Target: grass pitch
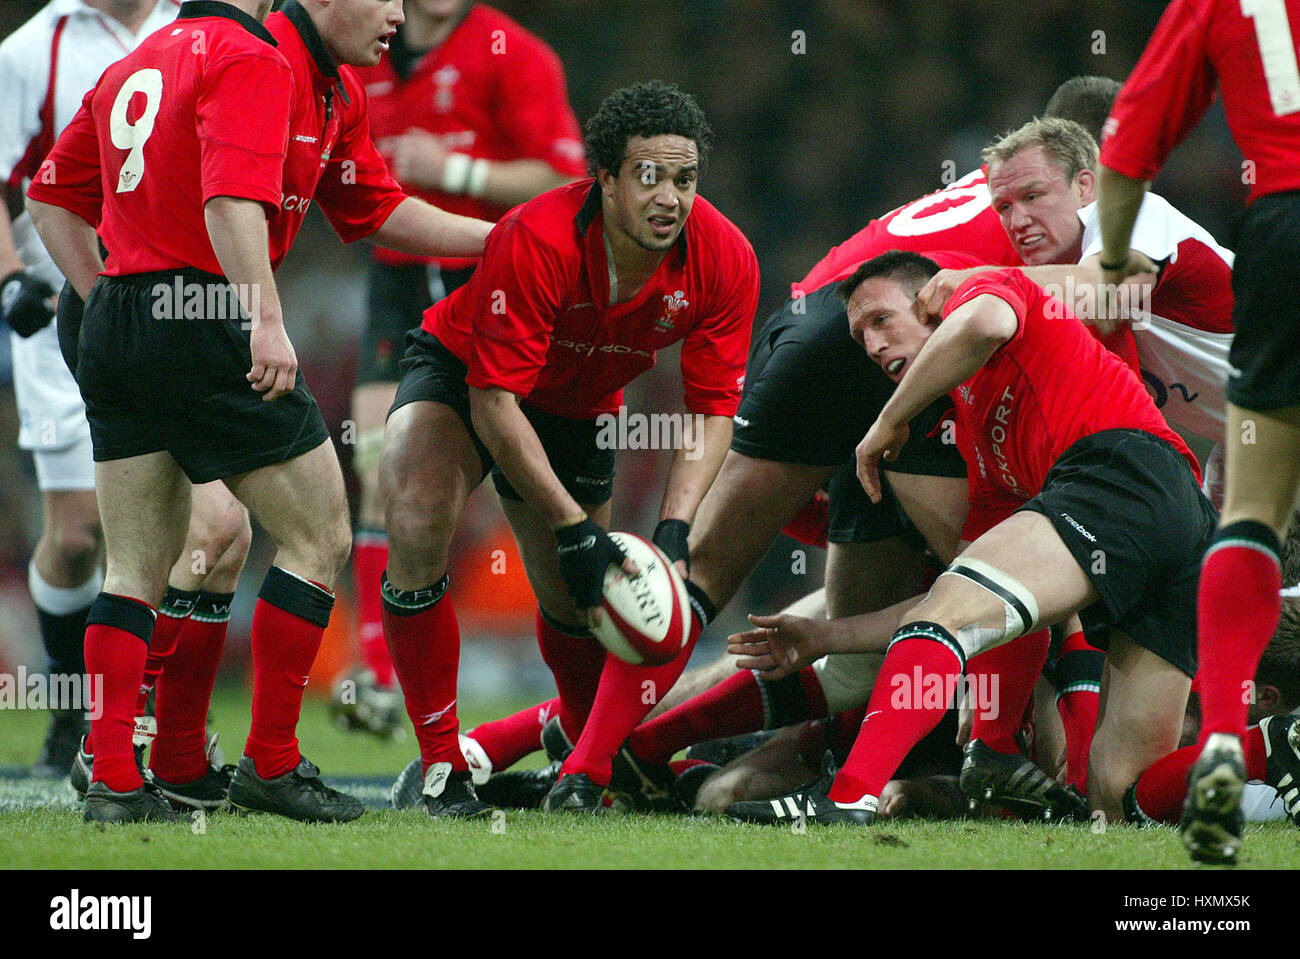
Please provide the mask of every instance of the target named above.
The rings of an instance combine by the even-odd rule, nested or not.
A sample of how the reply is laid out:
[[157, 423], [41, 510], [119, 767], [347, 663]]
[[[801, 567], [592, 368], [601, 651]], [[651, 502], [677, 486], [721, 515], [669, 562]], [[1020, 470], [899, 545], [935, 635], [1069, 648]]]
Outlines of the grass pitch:
[[[334, 728], [322, 701], [308, 700], [299, 732], [303, 750], [330, 779], [356, 792], [372, 806], [361, 820], [347, 825], [306, 825], [271, 817], [215, 813], [189, 823], [97, 827], [83, 824], [70, 785], [9, 777], [0, 779], [0, 868], [39, 869], [329, 869], [945, 869], [1185, 869], [1191, 867], [1174, 830], [1089, 825], [1057, 827], [985, 821], [885, 823], [866, 830], [849, 826], [761, 828], [710, 818], [635, 816], [582, 819], [508, 810], [476, 823], [434, 821], [418, 809], [399, 811], [382, 808], [387, 784], [415, 754], [413, 739], [389, 743]], [[1300, 832], [1286, 822], [1248, 826], [1242, 868], [1293, 869], [1300, 867]], [[28, 764], [38, 751], [47, 718], [42, 712], [5, 711], [0, 739], [0, 768]], [[249, 700], [244, 690], [222, 689], [213, 705], [229, 761], [247, 733]], [[517, 707], [506, 704], [486, 715], [463, 715], [466, 726]]]

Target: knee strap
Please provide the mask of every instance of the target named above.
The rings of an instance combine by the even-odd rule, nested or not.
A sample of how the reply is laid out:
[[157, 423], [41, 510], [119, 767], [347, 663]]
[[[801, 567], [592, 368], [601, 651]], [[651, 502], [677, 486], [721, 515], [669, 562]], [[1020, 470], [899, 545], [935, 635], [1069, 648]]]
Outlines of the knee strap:
[[1017, 580], [991, 565], [975, 558], [958, 557], [942, 575], [954, 575], [963, 577], [996, 596], [1004, 605], [1004, 624], [1002, 628], [981, 626], [974, 622], [958, 629], [957, 640], [970, 657], [1036, 629], [1039, 613], [1033, 593]]

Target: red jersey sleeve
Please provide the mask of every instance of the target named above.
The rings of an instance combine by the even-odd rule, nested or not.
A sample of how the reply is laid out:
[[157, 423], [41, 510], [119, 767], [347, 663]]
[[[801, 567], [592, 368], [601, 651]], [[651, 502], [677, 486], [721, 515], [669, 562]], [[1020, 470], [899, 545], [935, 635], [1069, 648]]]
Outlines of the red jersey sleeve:
[[1017, 317], [1017, 332], [1004, 346], [1015, 341], [1021, 336], [1026, 315], [1027, 303], [1023, 290], [1018, 285], [1030, 283], [1017, 270], [999, 270], [995, 271], [982, 271], [972, 276], [958, 286], [943, 308], [942, 315], [944, 319], [961, 306], [979, 296], [987, 294], [995, 296], [1010, 305]]
[[216, 196], [230, 196], [259, 201], [274, 211], [280, 204], [291, 107], [293, 100], [293, 78], [285, 58], [273, 51], [269, 54], [251, 54], [220, 57], [204, 77], [196, 105], [196, 126], [200, 144], [202, 197], [204, 203]]
[[393, 177], [371, 139], [364, 87], [350, 75], [346, 87], [350, 103], [345, 106], [345, 124], [335, 145], [327, 167], [317, 187], [315, 198], [336, 232], [346, 244], [369, 235], [382, 227], [397, 206], [407, 198], [407, 194]]
[[544, 160], [560, 174], [576, 177], [584, 176], [586, 172], [584, 147], [579, 124], [568, 99], [565, 77], [559, 58], [547, 47], [529, 35], [509, 38], [514, 56], [508, 68], [500, 71], [500, 108], [495, 114], [501, 124], [501, 134], [514, 143], [521, 155]]
[[103, 194], [99, 152], [95, 123], [89, 107], [96, 90], [92, 89], [86, 95], [79, 110], [60, 136], [32, 180], [27, 195], [35, 200], [67, 209], [93, 226], [98, 226], [102, 216]]
[[1118, 95], [1103, 131], [1100, 163], [1122, 174], [1138, 180], [1151, 180], [1177, 145], [1196, 126], [1213, 100], [1217, 78], [1206, 52], [1210, 4], [1176, 0], [1166, 9], [1142, 55]]
[[683, 343], [680, 360], [683, 380], [685, 405], [690, 412], [706, 415], [734, 416], [739, 405], [751, 333], [759, 295], [759, 275], [756, 257], [748, 241], [738, 238], [733, 241], [733, 258], [713, 257], [710, 267], [720, 279], [710, 311], [688, 334]]
[[519, 396], [529, 395], [545, 365], [552, 332], [567, 284], [566, 273], [559, 252], [539, 238], [517, 215], [501, 222], [489, 235], [479, 270], [485, 271], [480, 288], [486, 293], [475, 306], [472, 352], [467, 361], [467, 385], [478, 389], [503, 388]]

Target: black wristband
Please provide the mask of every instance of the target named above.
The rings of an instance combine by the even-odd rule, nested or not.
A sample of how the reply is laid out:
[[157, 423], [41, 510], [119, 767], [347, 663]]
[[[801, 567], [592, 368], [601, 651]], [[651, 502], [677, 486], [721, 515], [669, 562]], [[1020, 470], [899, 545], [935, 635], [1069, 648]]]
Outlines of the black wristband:
[[1116, 271], [1122, 268], [1127, 262], [1127, 256], [1124, 260], [1117, 264], [1107, 264], [1099, 260], [1098, 265], [1101, 270], [1110, 271]]
[[666, 519], [659, 522], [653, 533], [652, 542], [661, 549], [672, 563], [681, 560], [685, 562], [688, 574], [690, 569], [690, 562], [688, 540], [690, 526], [686, 521], [679, 519]]

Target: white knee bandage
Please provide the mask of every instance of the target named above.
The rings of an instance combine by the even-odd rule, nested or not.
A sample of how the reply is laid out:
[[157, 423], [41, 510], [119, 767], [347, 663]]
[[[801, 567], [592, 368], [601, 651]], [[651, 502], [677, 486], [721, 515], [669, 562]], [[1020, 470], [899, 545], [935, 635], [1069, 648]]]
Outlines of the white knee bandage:
[[830, 715], [866, 704], [869, 700], [873, 686], [883, 660], [881, 654], [837, 654], [833, 653], [814, 662], [813, 669], [821, 686]]
[[1003, 628], [982, 626], [976, 622], [962, 627], [958, 630], [956, 638], [968, 658], [995, 647], [1033, 630], [1038, 621], [1039, 611], [1033, 594], [1022, 584], [995, 567], [978, 559], [958, 557], [942, 575], [954, 575], [963, 577], [994, 595], [1003, 602], [1004, 622]]

